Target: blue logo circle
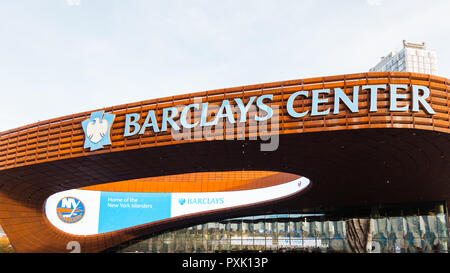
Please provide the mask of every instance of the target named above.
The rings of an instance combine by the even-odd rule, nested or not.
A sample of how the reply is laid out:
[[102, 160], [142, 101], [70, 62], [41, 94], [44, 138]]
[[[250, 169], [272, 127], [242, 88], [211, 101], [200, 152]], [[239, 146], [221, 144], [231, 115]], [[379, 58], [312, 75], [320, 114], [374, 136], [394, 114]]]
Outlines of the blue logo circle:
[[85, 207], [83, 203], [78, 199], [74, 197], [63, 197], [58, 203], [56, 209], [58, 217], [62, 222], [67, 223], [75, 223], [81, 220], [83, 217], [85, 213]]

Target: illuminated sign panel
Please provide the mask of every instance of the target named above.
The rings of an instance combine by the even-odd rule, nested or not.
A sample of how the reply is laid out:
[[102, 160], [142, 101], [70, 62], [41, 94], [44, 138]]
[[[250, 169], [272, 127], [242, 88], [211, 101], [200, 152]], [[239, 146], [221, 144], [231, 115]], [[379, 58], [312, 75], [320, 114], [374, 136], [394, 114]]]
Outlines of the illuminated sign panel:
[[[45, 205], [46, 216], [53, 225], [64, 232], [77, 235], [91, 235], [109, 232], [179, 216], [219, 210], [259, 203], [289, 196], [302, 191], [307, 188], [310, 182], [307, 178], [303, 177], [293, 181], [274, 186], [256, 189], [239, 191], [186, 193], [124, 192], [106, 192], [83, 190], [72, 190], [56, 193], [48, 198]], [[68, 197], [81, 201], [84, 205], [84, 217], [74, 223], [67, 223], [58, 216], [60, 200]], [[71, 206], [71, 210], [75, 211], [76, 206]]]
[[98, 233], [104, 233], [122, 229], [125, 228], [169, 218], [171, 217], [171, 193], [137, 193], [133, 192], [128, 193], [120, 192], [101, 192], [100, 199], [100, 204], [98, 228]]

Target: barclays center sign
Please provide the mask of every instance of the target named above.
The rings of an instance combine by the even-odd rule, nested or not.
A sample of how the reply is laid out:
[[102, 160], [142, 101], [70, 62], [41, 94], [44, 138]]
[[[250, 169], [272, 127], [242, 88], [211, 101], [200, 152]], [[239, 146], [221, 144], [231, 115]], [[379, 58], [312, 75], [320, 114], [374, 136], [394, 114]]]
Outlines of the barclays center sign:
[[[155, 133], [164, 132], [171, 128], [172, 137], [176, 138], [177, 132], [188, 132], [189, 138], [191, 130], [200, 131], [200, 138], [204, 138], [203, 128], [210, 128], [216, 126], [222, 126], [221, 122], [225, 121], [226, 125], [231, 126], [244, 127], [249, 124], [262, 124], [267, 131], [267, 125], [269, 121], [272, 129], [278, 129], [278, 120], [273, 120], [277, 105], [271, 106], [267, 105], [275, 98], [273, 94], [266, 94], [259, 96], [250, 96], [245, 104], [240, 98], [235, 98], [233, 103], [228, 100], [223, 100], [220, 105], [211, 105], [206, 102], [199, 101], [185, 106], [178, 106], [163, 108], [161, 122], [158, 122], [155, 110], [149, 110], [143, 119], [139, 113], [130, 113], [125, 115], [125, 121], [123, 137], [125, 138], [137, 135], [142, 135], [149, 131]], [[351, 98], [340, 88], [324, 89], [296, 92], [289, 96], [285, 105], [288, 115], [293, 118], [300, 118], [333, 115], [341, 113], [340, 105], [343, 104], [352, 113], [359, 113], [359, 95], [362, 90], [366, 90], [369, 97], [368, 112], [378, 112], [378, 93], [389, 91], [389, 104], [388, 111], [393, 112], [418, 112], [422, 110], [431, 115], [437, 114], [426, 100], [430, 95], [430, 88], [421, 85], [391, 84], [384, 84], [380, 85], [372, 85], [354, 86]], [[111, 144], [110, 131], [115, 115], [98, 111], [92, 113], [90, 119], [83, 121], [82, 126], [85, 133], [85, 148], [90, 148], [91, 151], [100, 149], [105, 145]], [[411, 90], [410, 99], [406, 101], [408, 97], [407, 90]], [[334, 99], [332, 105], [328, 107], [332, 96]], [[300, 109], [295, 105], [306, 105]], [[306, 100], [312, 103], [301, 103]]]

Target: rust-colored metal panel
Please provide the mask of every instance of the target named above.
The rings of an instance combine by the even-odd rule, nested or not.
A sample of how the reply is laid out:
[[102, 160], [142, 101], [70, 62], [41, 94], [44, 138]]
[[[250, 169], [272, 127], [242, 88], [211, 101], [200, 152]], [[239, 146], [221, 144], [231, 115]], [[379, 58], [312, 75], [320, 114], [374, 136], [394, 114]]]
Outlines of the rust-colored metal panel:
[[268, 171], [232, 171], [228, 172], [209, 172], [182, 174], [158, 177], [153, 177], [123, 181], [101, 184], [79, 188], [83, 190], [103, 191], [134, 192], [216, 192], [227, 191], [248, 190], [263, 187], [267, 187], [276, 185], [297, 179], [298, 175]]
[[[368, 103], [367, 91], [361, 92], [359, 106], [361, 111], [355, 114], [346, 112], [341, 116], [331, 115], [317, 119], [309, 117], [299, 121], [288, 116], [285, 104], [288, 96], [297, 91], [340, 87], [349, 95], [352, 87], [364, 84], [419, 84], [429, 87], [431, 91], [430, 103], [437, 112], [436, 117], [432, 117], [421, 111], [417, 113], [407, 112], [408, 117], [418, 117], [410, 123], [413, 128], [417, 125], [430, 125], [434, 131], [450, 132], [448, 113], [448, 107], [449, 103], [447, 79], [425, 74], [392, 72], [383, 74], [375, 73], [365, 73], [316, 78], [248, 86], [246, 87], [230, 88], [152, 100], [106, 108], [105, 112], [113, 112], [116, 116], [111, 133], [112, 139], [122, 141], [113, 141], [109, 149], [91, 152], [83, 149], [83, 142], [84, 138], [81, 126], [81, 121], [88, 118], [91, 112], [85, 112], [37, 123], [0, 133], [0, 169], [5, 169], [62, 159], [114, 151], [118, 151], [163, 145], [170, 145], [174, 143], [170, 135], [170, 128], [167, 132], [157, 133], [148, 133], [123, 139], [124, 118], [126, 113], [137, 112], [144, 115], [150, 109], [157, 109], [157, 120], [161, 123], [162, 115], [162, 108], [170, 106], [186, 105], [189, 99], [194, 97], [211, 104], [218, 104], [225, 98], [239, 97], [245, 100], [256, 94], [274, 94], [274, 100], [269, 104], [273, 106], [278, 105], [281, 110], [280, 116], [283, 120], [280, 125], [280, 131], [284, 132], [288, 129], [300, 129], [308, 131], [315, 131], [326, 126], [329, 130], [340, 129], [335, 127], [341, 124], [346, 126], [350, 120], [366, 111], [366, 120], [360, 120], [358, 125], [367, 124], [371, 128], [371, 123], [389, 123], [386, 119], [405, 115], [405, 113], [391, 113], [387, 111], [388, 105], [388, 94], [378, 94], [379, 110], [376, 114], [367, 113]], [[321, 108], [329, 108], [335, 102], [331, 96], [327, 103], [322, 105]], [[311, 106], [311, 100], [306, 100], [307, 104], [302, 107]], [[176, 143], [192, 142], [188, 140], [183, 140]], [[408, 98], [404, 101], [400, 101], [399, 106], [405, 103]], [[294, 106], [299, 106], [297, 102]]]
[[[81, 122], [87, 119], [93, 111], [80, 113], [32, 124], [0, 133], [0, 223], [18, 252], [67, 252], [67, 241], [79, 241], [83, 251], [97, 252], [111, 245], [111, 239], [116, 244], [162, 229], [229, 216], [248, 213], [248, 208], [195, 217], [186, 217], [95, 236], [74, 236], [63, 233], [52, 226], [43, 214], [44, 201], [53, 193], [74, 188], [107, 189], [113, 191], [193, 191], [238, 190], [278, 183], [279, 172], [305, 176], [312, 180], [312, 188], [301, 196], [251, 208], [252, 213], [326, 206], [337, 206], [450, 200], [450, 162], [450, 80], [432, 75], [394, 72], [377, 72], [293, 80], [221, 89], [126, 104], [100, 109], [116, 115], [111, 131], [112, 144], [96, 151], [83, 149], [84, 135]], [[248, 140], [248, 136], [262, 136], [252, 124], [246, 124], [244, 132], [246, 139], [208, 141], [204, 139], [173, 140], [170, 131], [159, 133], [148, 131], [144, 134], [123, 138], [126, 113], [140, 113], [143, 119], [149, 109], [155, 109], [157, 120], [161, 123], [163, 107], [187, 105], [197, 98], [204, 102], [217, 105], [225, 98], [240, 98], [244, 101], [262, 94], [274, 94], [273, 101], [268, 105], [280, 107], [273, 117], [279, 117], [280, 147], [274, 152], [260, 152], [261, 140]], [[287, 114], [286, 101], [294, 92], [337, 87], [342, 88], [347, 95], [351, 95], [353, 86], [372, 84], [391, 84], [424, 85], [430, 89], [429, 103], [437, 113], [432, 116], [421, 110], [417, 112], [389, 112], [389, 93], [378, 92], [378, 112], [368, 112], [370, 95], [365, 91], [359, 93], [359, 113], [351, 113], [341, 105], [341, 113], [317, 117], [292, 118]], [[219, 172], [229, 172], [237, 175], [239, 171], [256, 171], [252, 177], [225, 177], [223, 186], [214, 177]], [[311, 106], [311, 98], [293, 104], [297, 110]], [[331, 94], [321, 108], [331, 108], [334, 102]], [[199, 181], [191, 183], [187, 174], [199, 173]], [[273, 172], [265, 182], [259, 176], [261, 171]], [[151, 177], [164, 177], [165, 184]], [[411, 90], [406, 90], [408, 98]], [[217, 133], [223, 136], [223, 130]]]

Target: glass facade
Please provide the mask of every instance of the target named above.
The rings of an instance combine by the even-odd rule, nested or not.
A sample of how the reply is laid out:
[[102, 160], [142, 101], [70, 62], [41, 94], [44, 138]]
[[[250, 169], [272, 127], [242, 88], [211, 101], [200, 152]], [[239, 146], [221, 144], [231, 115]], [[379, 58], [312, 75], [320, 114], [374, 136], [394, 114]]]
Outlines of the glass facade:
[[[347, 216], [341, 216], [322, 214], [275, 214], [236, 218], [207, 223], [153, 235], [123, 244], [110, 251], [121, 252], [183, 253], [247, 252], [315, 252], [342, 253], [351, 252], [347, 236], [346, 223]], [[400, 210], [400, 215], [382, 215], [378, 212], [370, 217], [359, 217], [359, 219], [370, 219], [372, 240], [371, 247], [373, 253], [447, 253], [449, 240], [448, 221], [447, 214], [440, 210], [422, 211], [418, 209], [411, 210]]]
[[437, 74], [438, 67], [437, 66], [437, 59], [435, 51], [426, 50], [425, 46], [417, 46], [411, 47], [405, 42], [405, 47], [398, 52], [392, 52], [386, 56], [374, 67], [369, 72], [383, 72], [387, 71], [406, 72], [410, 72], [430, 74]]

